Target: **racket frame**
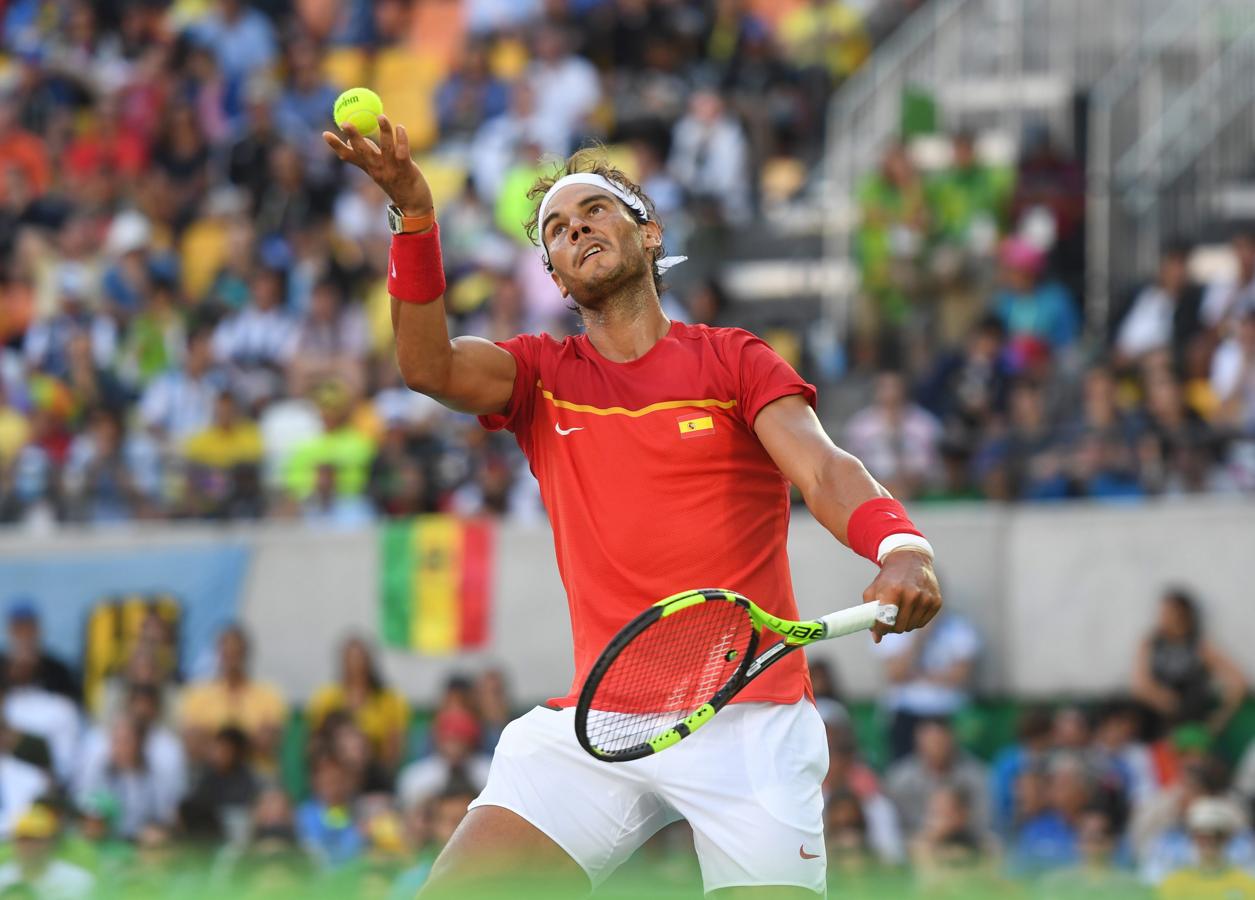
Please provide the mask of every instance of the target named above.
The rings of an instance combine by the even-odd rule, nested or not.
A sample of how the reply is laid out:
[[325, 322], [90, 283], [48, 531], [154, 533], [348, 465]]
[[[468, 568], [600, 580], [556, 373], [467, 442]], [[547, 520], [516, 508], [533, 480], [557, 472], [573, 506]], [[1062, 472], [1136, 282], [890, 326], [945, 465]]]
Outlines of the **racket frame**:
[[[747, 597], [730, 590], [715, 588], [699, 588], [680, 592], [658, 601], [645, 609], [619, 631], [599, 656], [585, 681], [576, 705], [575, 730], [580, 745], [594, 757], [607, 762], [622, 762], [646, 757], [672, 746], [705, 724], [749, 682], [790, 652], [812, 643], [870, 627], [876, 621], [892, 622], [893, 608], [856, 607], [816, 620], [797, 621], [782, 619], [763, 610]], [[622, 650], [644, 631], [666, 617], [703, 602], [729, 602], [745, 609], [754, 626], [741, 663], [728, 680], [708, 701], [669, 728], [661, 730], [651, 738], [625, 750], [608, 753], [593, 746], [587, 737], [587, 720], [594, 694], [606, 672], [617, 659]], [[754, 656], [764, 630], [781, 636], [783, 640]]]

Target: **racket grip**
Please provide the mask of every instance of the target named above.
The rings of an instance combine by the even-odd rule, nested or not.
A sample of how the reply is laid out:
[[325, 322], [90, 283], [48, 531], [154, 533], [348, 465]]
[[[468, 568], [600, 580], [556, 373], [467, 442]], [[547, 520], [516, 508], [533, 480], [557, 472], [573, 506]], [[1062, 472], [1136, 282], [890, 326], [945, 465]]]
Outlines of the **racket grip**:
[[826, 629], [825, 638], [837, 637], [872, 628], [877, 621], [890, 626], [895, 624], [898, 606], [889, 604], [865, 603], [834, 612], [820, 618]]

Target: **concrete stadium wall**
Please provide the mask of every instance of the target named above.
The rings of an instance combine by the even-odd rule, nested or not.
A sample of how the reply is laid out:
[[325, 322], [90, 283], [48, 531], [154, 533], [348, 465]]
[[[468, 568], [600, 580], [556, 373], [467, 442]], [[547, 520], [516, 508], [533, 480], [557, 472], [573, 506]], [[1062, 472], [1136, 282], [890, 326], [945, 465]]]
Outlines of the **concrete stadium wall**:
[[[1204, 602], [1210, 635], [1237, 658], [1255, 684], [1255, 596], [1249, 561], [1255, 553], [1255, 504], [1238, 500], [1203, 500], [1134, 506], [1063, 505], [1049, 508], [976, 505], [924, 510], [917, 516], [936, 547], [947, 606], [974, 620], [989, 650], [979, 676], [984, 691], [1032, 696], [1101, 694], [1126, 686], [1136, 647], [1151, 621], [1160, 587], [1178, 582], [1195, 588]], [[297, 524], [254, 527], [158, 527], [100, 533], [63, 532], [53, 537], [0, 536], [0, 557], [40, 558], [55, 566], [61, 554], [119, 548], [160, 553], [164, 547], [214, 540], [246, 542], [254, 549], [241, 615], [258, 639], [258, 671], [300, 700], [334, 671], [335, 646], [348, 632], [375, 633], [378, 550], [374, 531], [346, 534], [308, 532]], [[505, 525], [499, 531], [491, 646], [485, 652], [438, 659], [391, 651], [383, 654], [387, 677], [417, 703], [430, 702], [449, 674], [499, 663], [510, 673], [518, 698], [529, 701], [564, 692], [573, 674], [566, 608], [548, 529]], [[802, 510], [794, 517], [790, 545], [796, 592], [804, 616], [855, 603], [875, 570], [843, 549]], [[867, 639], [859, 636], [824, 644], [807, 652], [834, 662], [851, 696], [874, 696], [880, 672]]]

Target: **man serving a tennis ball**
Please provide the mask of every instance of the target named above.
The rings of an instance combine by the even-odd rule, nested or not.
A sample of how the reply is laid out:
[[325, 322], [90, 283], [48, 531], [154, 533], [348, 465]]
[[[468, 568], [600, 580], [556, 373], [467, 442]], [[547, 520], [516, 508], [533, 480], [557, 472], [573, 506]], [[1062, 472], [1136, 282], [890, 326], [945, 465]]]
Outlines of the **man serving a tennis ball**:
[[803, 653], [790, 654], [749, 684], [703, 729], [660, 756], [609, 765], [584, 753], [574, 736], [573, 707], [591, 664], [615, 633], [646, 605], [685, 588], [713, 585], [743, 593], [776, 617], [798, 619], [786, 550], [790, 482], [798, 486], [812, 513], [837, 539], [881, 567], [863, 599], [899, 607], [895, 627], [878, 624], [874, 635], [923, 627], [942, 604], [929, 545], [901, 507], [855, 458], [834, 446], [814, 413], [815, 390], [766, 344], [746, 331], [671, 322], [658, 302], [661, 271], [679, 260], [663, 256], [663, 228], [642, 189], [594, 152], [578, 152], [528, 193], [538, 201], [530, 230], [558, 290], [577, 305], [586, 331], [562, 340], [526, 334], [497, 344], [474, 336], [449, 340], [443, 298], [445, 285], [431, 191], [410, 154], [406, 131], [380, 114], [377, 142], [350, 125], [323, 137], [340, 159], [362, 168], [389, 195], [393, 237], [388, 276], [399, 367], [408, 386], [454, 409], [477, 414], [485, 427], [512, 431], [537, 477], [550, 518], [573, 627], [576, 677], [569, 692], [508, 725], [496, 750], [487, 786], [435, 864], [422, 898], [462, 897], [478, 888], [509, 890], [530, 872], [568, 882], [571, 897], [597, 885], [662, 826], [683, 817], [691, 824], [706, 892], [758, 898], [811, 897], [826, 890], [821, 783], [828, 766], [825, 728], [814, 707]]

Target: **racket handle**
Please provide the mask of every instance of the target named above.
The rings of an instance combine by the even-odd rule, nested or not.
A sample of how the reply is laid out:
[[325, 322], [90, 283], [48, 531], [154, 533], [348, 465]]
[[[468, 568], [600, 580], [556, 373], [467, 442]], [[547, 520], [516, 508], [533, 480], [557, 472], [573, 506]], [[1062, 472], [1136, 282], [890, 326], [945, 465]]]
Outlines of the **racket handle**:
[[874, 603], [865, 603], [834, 612], [820, 618], [826, 629], [825, 639], [837, 637], [872, 628], [878, 622], [891, 626], [895, 623], [898, 610], [896, 605], [882, 605]]

